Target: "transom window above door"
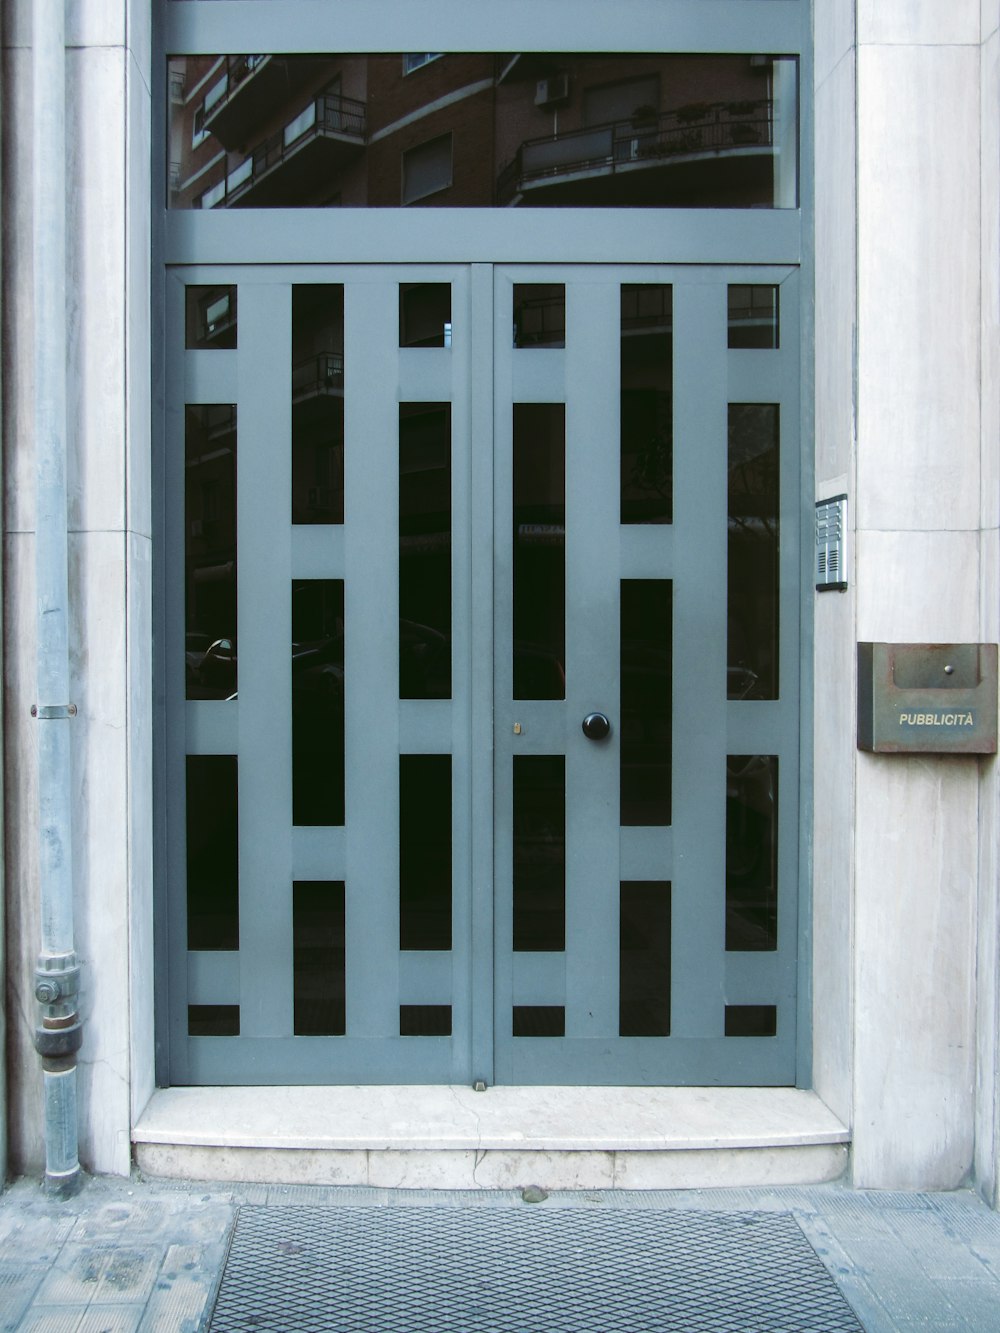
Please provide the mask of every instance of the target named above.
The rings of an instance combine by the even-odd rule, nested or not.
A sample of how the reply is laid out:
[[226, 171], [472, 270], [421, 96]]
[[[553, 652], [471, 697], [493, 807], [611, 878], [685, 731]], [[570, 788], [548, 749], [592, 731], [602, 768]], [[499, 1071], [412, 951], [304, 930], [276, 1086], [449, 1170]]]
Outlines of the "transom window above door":
[[796, 208], [798, 201], [798, 58], [759, 54], [575, 53], [574, 52], [176, 55], [169, 58], [169, 203], [174, 208], [213, 209], [256, 207], [545, 207]]

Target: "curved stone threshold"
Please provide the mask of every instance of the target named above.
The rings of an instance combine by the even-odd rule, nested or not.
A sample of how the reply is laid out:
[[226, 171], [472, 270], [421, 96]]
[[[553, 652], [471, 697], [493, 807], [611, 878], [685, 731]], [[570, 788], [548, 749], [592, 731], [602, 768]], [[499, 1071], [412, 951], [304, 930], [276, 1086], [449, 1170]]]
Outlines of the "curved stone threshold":
[[234, 1148], [363, 1151], [465, 1151], [628, 1152], [796, 1147], [847, 1143], [850, 1132], [812, 1091], [787, 1088], [694, 1088], [494, 1087], [480, 1094], [465, 1086], [369, 1086], [361, 1087], [211, 1087], [162, 1089], [155, 1092], [132, 1133], [135, 1143]]

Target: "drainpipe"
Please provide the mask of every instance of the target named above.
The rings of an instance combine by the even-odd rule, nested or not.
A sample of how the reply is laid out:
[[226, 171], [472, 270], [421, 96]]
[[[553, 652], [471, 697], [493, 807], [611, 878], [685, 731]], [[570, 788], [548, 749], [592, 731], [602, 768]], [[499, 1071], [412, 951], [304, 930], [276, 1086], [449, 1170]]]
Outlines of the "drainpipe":
[[81, 1183], [78, 1149], [76, 1054], [82, 1041], [77, 1004], [79, 971], [74, 950], [70, 770], [71, 747], [70, 720], [77, 708], [69, 703], [67, 490], [66, 481], [66, 305], [65, 0], [34, 0], [32, 62], [33, 84], [34, 341], [36, 477], [37, 701], [31, 712], [38, 722], [39, 849], [41, 944], [35, 975], [35, 995], [40, 1007], [34, 1042], [42, 1061], [44, 1084], [45, 1184], [48, 1191], [64, 1197], [74, 1194]]

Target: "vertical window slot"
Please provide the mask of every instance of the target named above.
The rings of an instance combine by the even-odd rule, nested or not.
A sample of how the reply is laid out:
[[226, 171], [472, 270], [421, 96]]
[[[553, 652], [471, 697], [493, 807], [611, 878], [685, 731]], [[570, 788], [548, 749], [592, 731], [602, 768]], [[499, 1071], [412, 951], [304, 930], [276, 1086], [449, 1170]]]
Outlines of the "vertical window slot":
[[447, 403], [403, 403], [399, 409], [399, 687], [401, 699], [446, 699], [451, 697], [452, 609], [451, 561], [452, 535], [451, 483], [451, 406]]
[[452, 946], [452, 760], [450, 755], [409, 754], [400, 756], [399, 819], [400, 855], [400, 948], [404, 950], [449, 950]]
[[771, 951], [777, 948], [778, 886], [777, 877], [778, 785], [778, 757], [763, 755], [729, 755], [726, 761], [726, 949], [732, 951]]
[[514, 699], [565, 699], [565, 406], [561, 404], [515, 404], [513, 412], [513, 617], [514, 621], [513, 694]]
[[345, 798], [344, 723], [345, 680], [344, 659], [344, 585], [342, 580], [295, 580], [291, 584], [292, 608], [292, 781], [293, 825], [343, 825]]
[[670, 1032], [671, 934], [671, 886], [669, 882], [653, 881], [649, 882], [631, 881], [620, 885], [619, 986], [619, 1032], [621, 1036], [668, 1036]]
[[341, 524], [344, 520], [344, 402], [345, 380], [343, 285], [303, 284], [292, 287], [292, 522], [296, 524]]
[[671, 823], [672, 681], [672, 583], [668, 580], [621, 580], [621, 824], [627, 826], [663, 826]]
[[294, 1034], [299, 1035], [343, 1035], [346, 1030], [345, 994], [345, 887], [342, 881], [301, 881], [293, 883]]
[[185, 407], [185, 691], [188, 699], [230, 699], [237, 692], [237, 455], [236, 407], [230, 403]]
[[621, 289], [621, 379], [620, 395], [621, 523], [671, 523], [672, 517], [673, 458], [672, 331], [672, 287], [664, 284], [623, 285]]
[[777, 404], [729, 404], [728, 423], [728, 695], [731, 700], [778, 698], [779, 610], [779, 408]]
[[535, 756], [519, 755], [514, 757], [513, 796], [513, 946], [515, 951], [536, 952], [563, 951], [565, 947], [565, 756]]
[[188, 755], [186, 763], [187, 851], [187, 905], [188, 949], [193, 950], [235, 950], [239, 948], [239, 885], [237, 757], [228, 755]]

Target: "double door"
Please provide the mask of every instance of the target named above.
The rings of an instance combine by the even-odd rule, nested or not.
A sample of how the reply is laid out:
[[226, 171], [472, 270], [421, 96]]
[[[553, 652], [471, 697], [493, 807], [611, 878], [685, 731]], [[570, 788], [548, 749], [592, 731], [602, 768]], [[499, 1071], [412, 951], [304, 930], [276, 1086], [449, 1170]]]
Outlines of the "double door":
[[169, 1066], [173, 1083], [794, 1083], [796, 1068], [799, 674], [798, 294], [795, 269], [480, 264], [198, 268], [170, 270], [166, 442], [167, 799], [170, 962]]

